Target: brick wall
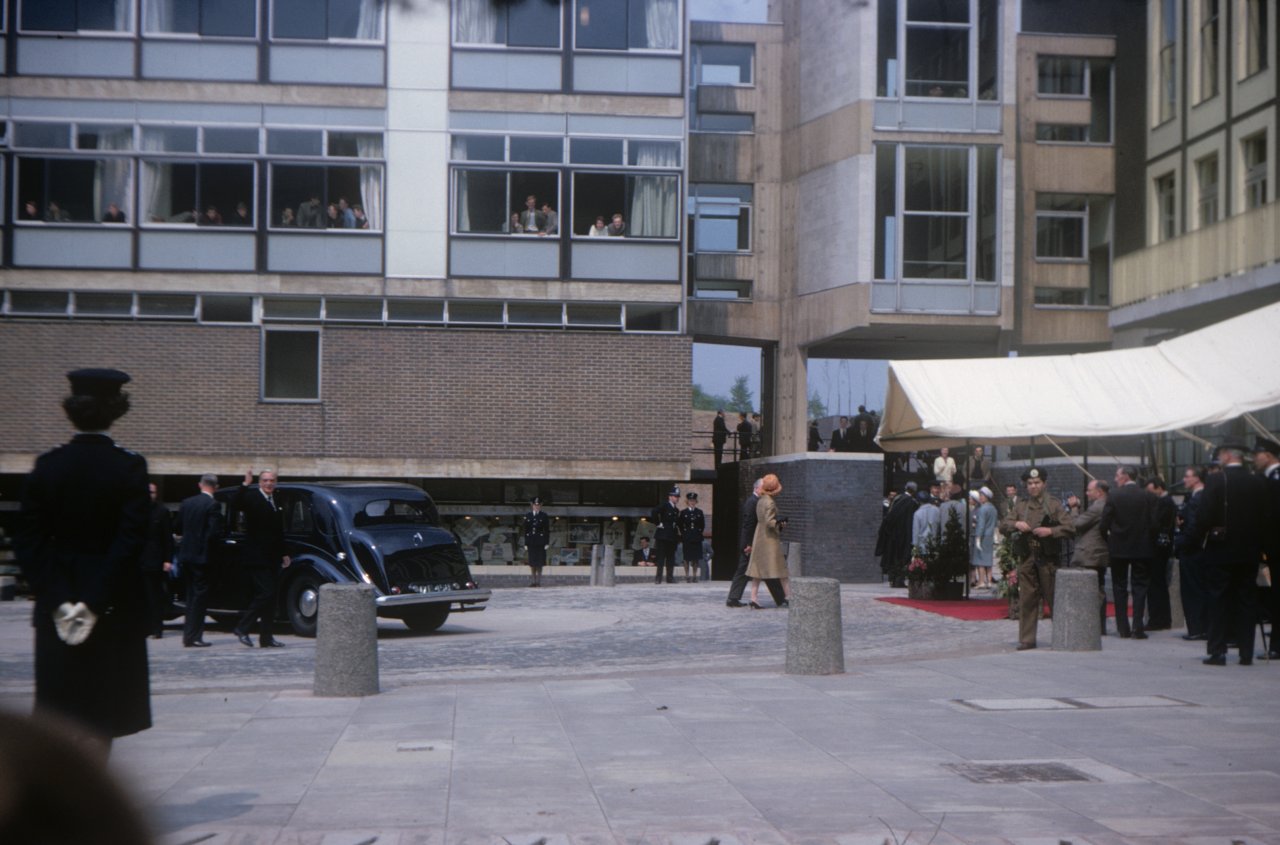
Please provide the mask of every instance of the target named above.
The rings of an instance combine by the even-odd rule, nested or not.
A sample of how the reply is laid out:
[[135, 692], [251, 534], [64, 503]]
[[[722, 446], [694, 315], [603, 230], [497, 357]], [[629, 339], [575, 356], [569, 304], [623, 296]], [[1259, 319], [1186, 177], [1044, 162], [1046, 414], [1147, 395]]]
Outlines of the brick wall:
[[260, 329], [132, 322], [8, 321], [0, 325], [0, 449], [7, 453], [39, 452], [65, 440], [70, 429], [58, 405], [67, 391], [66, 370], [84, 366], [114, 366], [130, 372], [134, 410], [113, 429], [119, 441], [145, 454], [262, 455], [456, 461], [467, 460], [689, 461], [691, 425], [691, 341], [685, 337], [573, 332], [512, 332], [371, 327], [324, 327], [322, 343], [321, 404], [259, 403]]

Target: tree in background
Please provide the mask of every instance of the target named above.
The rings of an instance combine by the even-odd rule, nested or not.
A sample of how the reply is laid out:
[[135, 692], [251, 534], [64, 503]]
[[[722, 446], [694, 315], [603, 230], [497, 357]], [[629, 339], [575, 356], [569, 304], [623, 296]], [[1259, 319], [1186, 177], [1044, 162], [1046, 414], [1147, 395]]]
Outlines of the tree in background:
[[816, 390], [810, 393], [808, 404], [808, 415], [810, 420], [826, 417], [828, 413], [826, 405], [822, 400]]
[[696, 410], [718, 410], [729, 407], [729, 401], [726, 397], [707, 393], [699, 384], [694, 384], [692, 393], [693, 407]]
[[750, 413], [754, 410], [752, 393], [748, 385], [748, 378], [745, 374], [736, 378], [731, 389], [728, 403], [726, 407], [732, 411]]

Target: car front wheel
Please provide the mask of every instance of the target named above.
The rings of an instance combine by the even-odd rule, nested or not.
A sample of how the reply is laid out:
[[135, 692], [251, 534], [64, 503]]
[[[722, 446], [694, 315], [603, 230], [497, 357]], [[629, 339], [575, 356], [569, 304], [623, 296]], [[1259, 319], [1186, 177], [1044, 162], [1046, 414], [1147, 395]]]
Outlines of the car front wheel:
[[286, 601], [286, 608], [290, 624], [297, 635], [305, 637], [314, 637], [316, 633], [320, 585], [324, 582], [314, 574], [306, 573], [294, 578], [289, 584]]
[[450, 606], [446, 604], [436, 604], [406, 612], [402, 619], [410, 630], [419, 633], [428, 633], [436, 630], [444, 624], [450, 613]]

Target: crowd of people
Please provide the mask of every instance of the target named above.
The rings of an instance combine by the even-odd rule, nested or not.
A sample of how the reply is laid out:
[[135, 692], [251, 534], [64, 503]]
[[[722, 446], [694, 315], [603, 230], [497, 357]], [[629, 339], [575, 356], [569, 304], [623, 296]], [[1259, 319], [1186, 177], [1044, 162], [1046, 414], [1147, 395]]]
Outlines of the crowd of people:
[[[559, 215], [550, 202], [545, 200], [540, 202], [535, 195], [528, 195], [525, 200], [524, 208], [511, 213], [507, 221], [503, 225], [503, 232], [513, 235], [555, 236], [559, 234]], [[589, 237], [625, 237], [627, 233], [627, 225], [623, 214], [615, 212], [607, 221], [605, 215], [597, 215], [585, 234]]]
[[[733, 434], [736, 440], [735, 445], [730, 451], [731, 456], [736, 455], [738, 461], [763, 456], [764, 436], [763, 421], [761, 413], [751, 413], [749, 417], [747, 412], [740, 412]], [[723, 461], [725, 447], [730, 438], [730, 434], [724, 410], [718, 409], [713, 422], [712, 439], [714, 466], [718, 468]]]

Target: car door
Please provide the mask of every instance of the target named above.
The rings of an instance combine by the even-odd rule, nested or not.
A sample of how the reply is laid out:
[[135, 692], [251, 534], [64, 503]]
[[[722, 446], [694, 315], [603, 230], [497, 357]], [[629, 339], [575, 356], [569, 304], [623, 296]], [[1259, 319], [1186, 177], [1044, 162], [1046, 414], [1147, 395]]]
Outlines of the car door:
[[211, 546], [208, 570], [210, 609], [240, 611], [246, 608], [253, 594], [252, 582], [242, 559], [246, 532], [244, 513], [232, 504], [233, 490], [217, 494], [216, 498], [223, 512], [225, 531], [221, 538]]

